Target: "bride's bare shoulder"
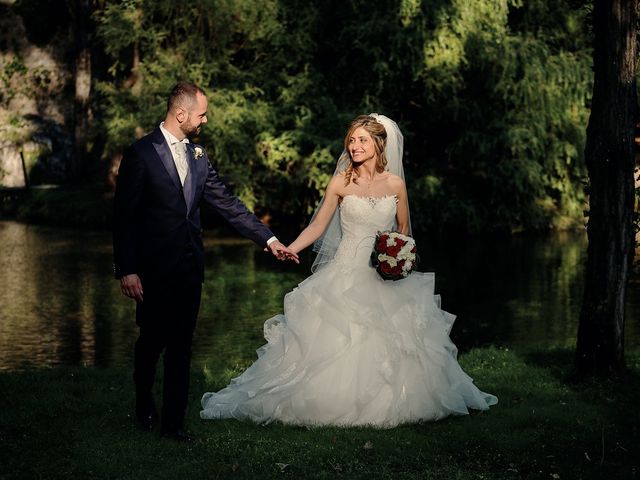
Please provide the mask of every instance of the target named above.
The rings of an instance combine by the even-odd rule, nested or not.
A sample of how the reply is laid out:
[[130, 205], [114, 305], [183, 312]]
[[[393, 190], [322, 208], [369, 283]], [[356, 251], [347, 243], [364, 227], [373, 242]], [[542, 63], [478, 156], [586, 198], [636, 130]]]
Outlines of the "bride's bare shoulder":
[[345, 174], [344, 172], [340, 172], [332, 177], [328, 185], [334, 187], [345, 184]]
[[389, 172], [384, 172], [387, 176], [387, 180], [391, 186], [397, 187], [401, 187], [404, 186], [404, 182], [402, 178], [399, 176]]
[[327, 186], [327, 193], [332, 193], [337, 195], [342, 196], [343, 192], [345, 188], [345, 176], [344, 172], [341, 172], [332, 177]]

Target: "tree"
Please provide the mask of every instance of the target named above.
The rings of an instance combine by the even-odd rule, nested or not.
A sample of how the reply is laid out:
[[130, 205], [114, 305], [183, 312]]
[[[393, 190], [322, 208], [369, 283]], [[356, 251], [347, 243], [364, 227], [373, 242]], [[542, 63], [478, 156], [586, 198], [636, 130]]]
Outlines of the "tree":
[[586, 270], [584, 296], [578, 331], [576, 366], [581, 374], [605, 374], [622, 371], [624, 367], [624, 312], [626, 283], [631, 269], [635, 244], [633, 220], [634, 202], [634, 128], [637, 116], [637, 97], [635, 81], [637, 0], [594, 0], [593, 19], [594, 41], [593, 65], [594, 69], [594, 83], [591, 113], [588, 126], [585, 155], [590, 185], [589, 189], [588, 256]]
[[89, 107], [92, 81], [91, 54], [89, 40], [89, 33], [92, 27], [90, 19], [92, 11], [92, 0], [73, 0], [69, 5], [70, 12], [72, 19], [72, 34], [74, 38], [74, 116], [74, 159], [71, 170], [73, 178], [77, 180], [83, 172], [85, 166], [87, 154], [87, 145], [89, 126]]
[[[257, 2], [231, 2], [227, 0], [194, 0], [185, 5], [169, 0], [91, 0], [100, 6], [92, 17], [96, 25], [92, 105], [96, 110], [91, 129], [106, 142], [103, 158], [112, 158], [114, 177], [122, 148], [155, 126], [163, 115], [165, 94], [178, 79], [191, 78], [208, 92], [212, 119], [197, 141], [203, 143], [231, 188], [252, 208], [273, 216], [274, 223], [306, 223], [334, 168], [346, 125], [357, 113], [378, 111], [397, 120], [405, 136], [405, 164], [414, 211], [414, 224], [428, 231], [453, 229], [467, 231], [563, 228], [582, 224], [585, 196], [583, 187], [585, 128], [593, 75], [587, 0], [475, 0], [421, 0], [342, 1], [265, 0]], [[98, 52], [102, 48], [109, 64], [101, 75]]]

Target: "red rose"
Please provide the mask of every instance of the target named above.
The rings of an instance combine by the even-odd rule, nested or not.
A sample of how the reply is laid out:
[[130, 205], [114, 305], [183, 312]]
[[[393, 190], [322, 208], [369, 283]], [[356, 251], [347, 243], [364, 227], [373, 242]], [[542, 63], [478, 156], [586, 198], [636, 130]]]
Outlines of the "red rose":
[[388, 235], [381, 235], [378, 239], [378, 241], [376, 246], [376, 250], [379, 252], [385, 252], [386, 246], [386, 242], [388, 238]]
[[398, 276], [402, 274], [402, 269], [400, 266], [396, 266], [396, 267], [391, 268], [390, 273], [395, 276]]
[[390, 263], [384, 262], [383, 261], [380, 265], [380, 269], [381, 269], [383, 273], [388, 274], [392, 273], [392, 269], [389, 264]]
[[400, 246], [398, 241], [396, 244], [387, 248], [387, 255], [392, 256], [390, 257], [396, 258], [401, 248], [401, 244]]

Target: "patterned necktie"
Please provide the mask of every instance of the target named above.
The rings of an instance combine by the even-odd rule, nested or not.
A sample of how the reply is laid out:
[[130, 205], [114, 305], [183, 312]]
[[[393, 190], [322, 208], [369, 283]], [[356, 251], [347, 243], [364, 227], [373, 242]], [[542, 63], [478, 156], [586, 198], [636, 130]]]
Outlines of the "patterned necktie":
[[187, 175], [188, 171], [188, 164], [186, 158], [186, 145], [182, 142], [174, 142], [172, 145], [174, 153], [176, 166], [181, 183], [184, 186], [185, 179]]

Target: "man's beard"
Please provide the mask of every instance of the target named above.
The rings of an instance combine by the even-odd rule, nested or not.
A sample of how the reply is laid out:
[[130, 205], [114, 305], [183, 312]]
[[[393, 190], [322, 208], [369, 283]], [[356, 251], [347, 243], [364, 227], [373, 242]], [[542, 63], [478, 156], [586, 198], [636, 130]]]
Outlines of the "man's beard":
[[199, 134], [201, 129], [201, 126], [188, 126], [190, 127], [185, 126], [181, 126], [181, 129], [185, 136], [189, 138], [195, 136]]

